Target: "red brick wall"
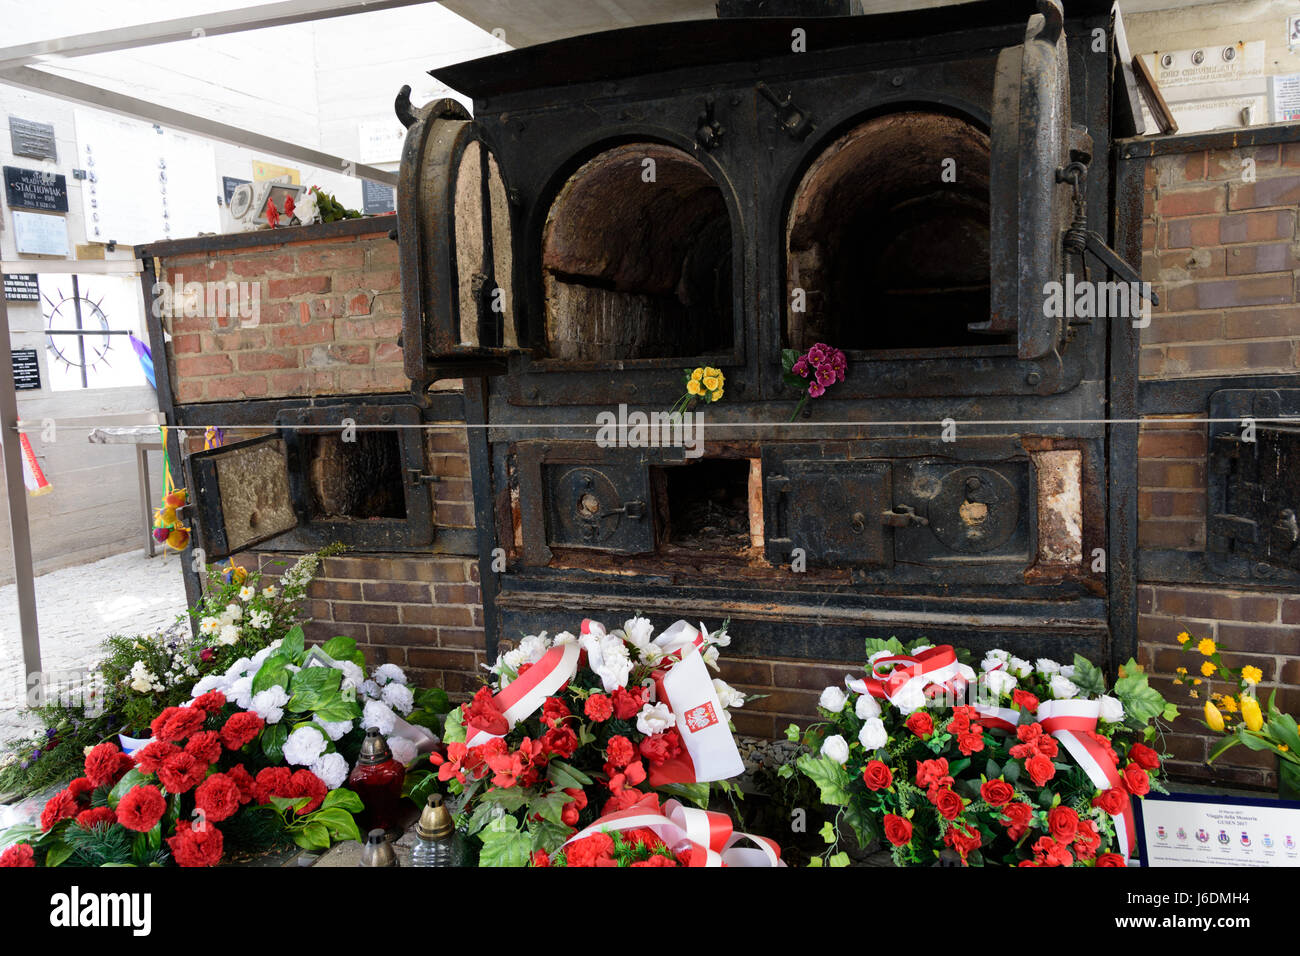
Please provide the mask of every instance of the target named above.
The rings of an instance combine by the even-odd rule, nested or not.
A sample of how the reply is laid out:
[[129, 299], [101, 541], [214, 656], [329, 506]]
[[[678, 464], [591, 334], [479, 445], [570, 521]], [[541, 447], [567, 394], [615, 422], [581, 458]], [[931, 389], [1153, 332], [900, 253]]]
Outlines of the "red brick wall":
[[[1257, 375], [1300, 371], [1300, 299], [1297, 295], [1297, 205], [1300, 201], [1300, 143], [1157, 156], [1148, 162], [1143, 227], [1143, 276], [1154, 284], [1162, 300], [1141, 337], [1140, 372], [1143, 379]], [[1152, 669], [1165, 696], [1190, 707], [1198, 704], [1171, 682], [1176, 666], [1196, 672], [1200, 656], [1181, 652], [1176, 637], [1183, 631], [1213, 640], [1234, 652], [1224, 656], [1229, 667], [1251, 662], [1263, 670], [1262, 697], [1277, 689], [1279, 706], [1300, 713], [1300, 596], [1273, 590], [1142, 581], [1138, 583], [1140, 659]], [[1150, 416], [1144, 421], [1139, 438], [1138, 547], [1152, 551], [1201, 552], [1205, 548], [1207, 441], [1204, 410], [1180, 416]], [[1181, 776], [1269, 788], [1276, 787], [1276, 757], [1237, 747], [1216, 761], [1212, 770], [1204, 764], [1213, 743], [1195, 718], [1180, 718], [1165, 745], [1175, 756], [1171, 768]], [[1255, 182], [1245, 181], [1246, 159], [1254, 160]]]

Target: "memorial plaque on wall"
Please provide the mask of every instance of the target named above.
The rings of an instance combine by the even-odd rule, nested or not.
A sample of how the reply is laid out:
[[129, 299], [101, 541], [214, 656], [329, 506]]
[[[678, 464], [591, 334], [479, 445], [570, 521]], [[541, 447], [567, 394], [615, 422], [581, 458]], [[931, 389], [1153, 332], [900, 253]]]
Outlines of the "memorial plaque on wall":
[[12, 207], [16, 207], [55, 212], [68, 212], [68, 196], [65, 176], [47, 171], [5, 166], [3, 172], [8, 204]]
[[35, 349], [15, 349], [11, 352], [15, 390], [39, 390], [41, 386], [40, 372], [38, 356]]
[[362, 183], [363, 191], [363, 207], [362, 212], [367, 215], [388, 213], [395, 211], [395, 192], [392, 186], [369, 180], [363, 179]]
[[10, 116], [9, 123], [13, 155], [57, 161], [57, 153], [54, 128], [52, 124], [45, 124]]
[[3, 296], [8, 301], [16, 301], [38, 302], [40, 298], [37, 274], [3, 274]]
[[1214, 867], [1300, 867], [1300, 803], [1268, 798], [1237, 797], [1211, 794], [1152, 793], [1142, 800], [1133, 802], [1139, 814], [1138, 837], [1143, 867]]
[[223, 176], [222, 179], [225, 205], [229, 208], [234, 192], [238, 186], [248, 184], [250, 180], [227, 176]]

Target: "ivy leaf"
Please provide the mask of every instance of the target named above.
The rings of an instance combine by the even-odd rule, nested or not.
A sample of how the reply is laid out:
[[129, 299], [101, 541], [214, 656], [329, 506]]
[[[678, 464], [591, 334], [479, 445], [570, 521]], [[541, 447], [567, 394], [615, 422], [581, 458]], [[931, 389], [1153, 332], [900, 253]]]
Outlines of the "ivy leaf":
[[825, 843], [829, 845], [837, 843], [837, 836], [834, 828], [830, 821], [825, 821], [819, 833]]
[[850, 781], [846, 769], [828, 757], [821, 757], [805, 754], [800, 756], [796, 762], [798, 769], [818, 786], [823, 803], [830, 805], [843, 806], [849, 804], [849, 794], [847, 788]]
[[535, 798], [528, 804], [527, 814], [530, 818], [537, 815], [558, 825], [562, 825], [561, 813], [564, 807], [571, 800], [562, 790], [557, 790], [542, 796]]
[[802, 732], [797, 724], [791, 723], [787, 728], [785, 734], [787, 740], [793, 742], [798, 742]]
[[850, 866], [850, 858], [846, 852], [840, 852], [830, 857], [828, 863], [831, 868], [841, 868]]
[[505, 816], [492, 821], [478, 835], [483, 844], [479, 859], [480, 866], [491, 867], [522, 867], [528, 865], [532, 841], [529, 835], [519, 831], [517, 822], [513, 817]]
[[1082, 691], [1093, 696], [1100, 696], [1105, 694], [1106, 688], [1104, 675], [1101, 670], [1085, 657], [1076, 653], [1073, 662], [1074, 669], [1073, 676], [1069, 679]]
[[530, 826], [531, 846], [534, 851], [541, 850], [549, 854], [553, 853], [566, 841], [573, 829], [562, 824], [558, 825], [544, 819], [539, 822], [535, 822]]
[[466, 734], [463, 723], [463, 713], [460, 707], [455, 707], [448, 712], [444, 722], [443, 735], [442, 735], [444, 743], [466, 743]]

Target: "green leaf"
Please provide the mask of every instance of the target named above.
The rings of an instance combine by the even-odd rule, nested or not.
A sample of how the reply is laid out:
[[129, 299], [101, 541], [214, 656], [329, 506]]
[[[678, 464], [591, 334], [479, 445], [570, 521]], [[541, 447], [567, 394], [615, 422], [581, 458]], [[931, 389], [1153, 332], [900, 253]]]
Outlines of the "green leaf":
[[1136, 661], [1131, 658], [1123, 668], [1125, 676], [1116, 681], [1114, 688], [1114, 694], [1124, 705], [1127, 721], [1140, 727], [1147, 724], [1164, 713], [1166, 706], [1163, 696], [1157, 691], [1149, 686], [1147, 676], [1140, 671]]
[[137, 769], [133, 768], [128, 770], [108, 794], [108, 806], [115, 809], [122, 798], [132, 789], [136, 786], [150, 782], [150, 777]]
[[357, 644], [354, 638], [340, 635], [331, 638], [322, 644], [320, 650], [325, 654], [337, 661], [350, 660], [352, 655], [357, 649]]
[[59, 840], [50, 846], [47, 850], [44, 865], [47, 867], [56, 867], [71, 857], [74, 852], [74, 847], [65, 841]]
[[708, 809], [710, 784], [706, 783], [683, 783], [668, 784], [655, 788], [658, 792], [666, 794], [691, 803], [703, 809]]
[[537, 815], [556, 824], [562, 825], [561, 814], [566, 804], [570, 801], [570, 797], [561, 791], [557, 790], [535, 798], [528, 804], [527, 815], [530, 818]]
[[1073, 676], [1069, 679], [1082, 691], [1093, 696], [1105, 695], [1106, 687], [1104, 675], [1101, 670], [1085, 657], [1076, 653], [1073, 660], [1074, 669]]
[[494, 820], [478, 834], [483, 844], [479, 859], [479, 865], [486, 867], [526, 867], [529, 861], [532, 841], [529, 835], [518, 830], [518, 824], [513, 817], [506, 816]]
[[285, 635], [277, 652], [295, 664], [301, 664], [305, 649], [305, 639], [303, 629], [300, 624], [295, 624]]
[[871, 814], [863, 812], [858, 803], [853, 801], [845, 810], [844, 819], [852, 830], [858, 843], [859, 848], [864, 850], [868, 847], [872, 840], [878, 838], [880, 834], [875, 820]]
[[865, 642], [865, 653], [868, 658], [873, 654], [883, 650], [887, 650], [894, 655], [900, 655], [904, 653], [904, 648], [901, 642], [895, 637], [891, 637], [887, 640], [868, 638]]
[[782, 368], [783, 372], [790, 373], [794, 364], [798, 359], [800, 353], [793, 349], [782, 349]]
[[526, 793], [520, 788], [514, 787], [510, 788], [494, 787], [485, 792], [480, 798], [483, 802], [499, 806], [509, 812], [517, 810], [524, 806], [528, 798]]
[[531, 846], [534, 851], [542, 850], [550, 854], [555, 852], [565, 841], [572, 832], [572, 828], [564, 825], [558, 825], [546, 820], [530, 823]]
[[321, 808], [309, 815], [312, 823], [319, 823], [325, 826], [336, 840], [354, 840], [361, 843], [361, 835], [353, 815], [344, 809], [335, 807], [327, 809]]
[[26, 842], [31, 843], [40, 838], [42, 832], [38, 826], [30, 824], [17, 824], [0, 833], [0, 846], [7, 847], [19, 843]]
[[254, 677], [251, 690], [254, 695], [273, 686], [287, 687], [291, 673], [287, 668], [288, 660], [278, 653], [267, 657]]
[[354, 720], [360, 717], [362, 712], [360, 704], [353, 700], [347, 700], [339, 693], [333, 699], [323, 702], [318, 706], [312, 709], [316, 720], [334, 723], [346, 720]]
[[311, 802], [311, 798], [307, 796], [297, 797], [285, 797], [271, 796], [270, 800], [277, 810], [283, 812], [291, 810], [296, 810], [307, 805]]
[[1178, 706], [1172, 703], [1167, 703], [1163, 712], [1162, 717], [1166, 722], [1171, 722], [1177, 719], [1179, 712]]
[[431, 688], [418, 691], [415, 695], [415, 702], [417, 707], [439, 715], [448, 713], [453, 707], [446, 692], [441, 688]]
[[460, 707], [454, 707], [448, 713], [444, 723], [443, 742], [448, 743], [457, 742], [463, 744], [466, 740], [466, 734], [463, 723], [463, 713]]
[[330, 791], [326, 794], [320, 809], [338, 808], [352, 813], [361, 812], [364, 808], [363, 801], [354, 791], [341, 787]]
[[830, 857], [828, 863], [831, 868], [838, 868], [849, 867], [851, 860], [846, 852], [840, 852]]
[[802, 733], [798, 725], [792, 723], [787, 728], [785, 734], [787, 740], [793, 742], [798, 742]]
[[849, 794], [847, 788], [850, 782], [846, 769], [828, 757], [821, 757], [803, 753], [796, 762], [798, 769], [818, 786], [823, 803], [830, 805], [843, 806], [849, 804]]
[[819, 868], [823, 867], [823, 860], [819, 857], [812, 857], [808, 863], [808, 867], [813, 868]]
[[1296, 720], [1290, 715], [1279, 712], [1275, 707], [1271, 707], [1271, 712], [1267, 727], [1270, 732], [1288, 746], [1293, 753], [1300, 754], [1300, 729], [1298, 729]]
[[322, 851], [328, 849], [330, 845], [330, 838], [328, 830], [323, 824], [313, 822], [307, 824], [303, 827], [292, 832], [292, 838], [296, 844], [305, 849], [312, 851]]
[[563, 789], [581, 788], [593, 783], [592, 778], [563, 761], [553, 759], [548, 766], [547, 778], [558, 788]]
[[1019, 763], [1010, 760], [1003, 766], [1003, 776], [1006, 781], [1014, 785], [1019, 780], [1021, 773], [1021, 767]]
[[837, 841], [837, 836], [834, 827], [830, 821], [825, 821], [819, 832], [825, 843], [829, 845], [834, 845]]
[[270, 763], [277, 764], [281, 762], [283, 755], [283, 746], [289, 734], [288, 727], [283, 722], [265, 728], [261, 733], [261, 743], [263, 752]]
[[986, 762], [985, 773], [986, 779], [994, 779], [1000, 776], [1002, 771], [998, 764], [991, 758]]

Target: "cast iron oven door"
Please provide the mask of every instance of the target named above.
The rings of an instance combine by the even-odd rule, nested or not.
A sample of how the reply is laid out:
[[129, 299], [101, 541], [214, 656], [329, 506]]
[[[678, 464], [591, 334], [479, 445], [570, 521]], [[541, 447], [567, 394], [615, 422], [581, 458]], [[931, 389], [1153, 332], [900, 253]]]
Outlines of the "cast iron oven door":
[[432, 544], [434, 532], [428, 477], [423, 471], [424, 453], [420, 411], [414, 406], [353, 406], [283, 410], [277, 417], [278, 433], [191, 454], [186, 463], [196, 514], [195, 541], [211, 562], [277, 538], [272, 548], [311, 550], [337, 541], [368, 550], [406, 550]]

